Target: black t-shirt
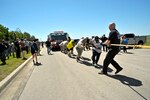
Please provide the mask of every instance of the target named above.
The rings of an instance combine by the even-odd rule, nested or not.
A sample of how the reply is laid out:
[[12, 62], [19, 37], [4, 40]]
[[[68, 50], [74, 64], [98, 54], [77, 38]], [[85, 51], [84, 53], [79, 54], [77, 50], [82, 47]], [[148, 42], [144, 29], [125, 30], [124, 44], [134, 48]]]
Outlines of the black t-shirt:
[[[110, 44], [120, 44], [119, 33], [115, 28], [114, 30], [109, 33], [108, 41], [109, 40], [110, 40]], [[112, 46], [109, 48], [114, 49], [119, 49], [119, 46]]]
[[51, 42], [50, 41], [46, 41], [46, 47], [50, 47], [51, 46]]
[[0, 44], [0, 53], [3, 53], [5, 49], [5, 47], [1, 42]]
[[104, 36], [103, 38], [102, 36], [102, 42], [104, 43], [107, 39], [108, 38]]
[[17, 40], [15, 43], [16, 48], [18, 48], [19, 50], [20, 46], [19, 47], [20, 44]]
[[31, 52], [34, 51], [38, 51], [37, 44], [35, 43], [34, 42], [31, 46]]

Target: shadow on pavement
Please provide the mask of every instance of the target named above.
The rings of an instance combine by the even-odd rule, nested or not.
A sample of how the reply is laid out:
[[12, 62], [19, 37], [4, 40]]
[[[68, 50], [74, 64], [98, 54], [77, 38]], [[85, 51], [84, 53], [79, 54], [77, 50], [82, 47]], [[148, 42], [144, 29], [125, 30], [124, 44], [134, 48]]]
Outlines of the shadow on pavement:
[[74, 56], [78, 56], [75, 54], [71, 55]]
[[68, 56], [69, 58], [76, 59], [76, 57], [74, 56]]
[[123, 75], [107, 75], [107, 76], [115, 79], [118, 80], [125, 85], [132, 86], [141, 86], [142, 84], [142, 82], [140, 80], [133, 78]]
[[42, 64], [40, 63], [36, 64], [34, 65], [36, 66], [42, 66]]
[[[94, 67], [98, 69], [103, 69], [103, 66], [98, 64], [99, 65]], [[112, 72], [113, 70], [112, 69], [108, 67], [107, 72]]]
[[93, 66], [93, 64], [87, 61], [79, 61], [80, 64], [83, 64], [87, 66]]
[[81, 58], [84, 60], [91, 61], [91, 59], [84, 57]]
[[135, 53], [129, 52], [125, 53], [128, 54], [133, 54]]
[[123, 51], [119, 51], [121, 52], [117, 55], [128, 54], [135, 54], [132, 52], [128, 52], [128, 50], [125, 54]]
[[51, 53], [50, 53], [47, 55], [55, 55]]
[[[87, 66], [92, 66], [96, 68], [97, 69], [103, 69], [103, 66], [99, 64], [96, 65], [98, 66], [95, 66], [91, 63], [87, 61], [79, 61], [80, 64], [83, 64]], [[107, 71], [110, 72], [114, 71], [112, 69], [108, 67]]]

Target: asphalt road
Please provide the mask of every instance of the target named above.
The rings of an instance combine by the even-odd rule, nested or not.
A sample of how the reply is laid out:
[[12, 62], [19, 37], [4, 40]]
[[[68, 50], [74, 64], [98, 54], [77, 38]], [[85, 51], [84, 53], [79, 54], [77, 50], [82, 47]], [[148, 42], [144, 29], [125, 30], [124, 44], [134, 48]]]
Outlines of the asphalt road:
[[[120, 53], [118, 54], [115, 59], [123, 68], [123, 69], [120, 73], [116, 75], [114, 74], [116, 70], [110, 64], [109, 69], [108, 76], [100, 74], [99, 73], [102, 69], [103, 60], [104, 60], [106, 53], [104, 52], [102, 53], [98, 64], [100, 68], [96, 68], [90, 63], [92, 63], [90, 59], [92, 54], [91, 51], [84, 51], [83, 53], [83, 57], [82, 61], [77, 63], [75, 59], [76, 56], [73, 56], [73, 58], [70, 58], [66, 55], [60, 52], [53, 52], [51, 56], [46, 53], [46, 48], [44, 48], [42, 52], [42, 56], [39, 57], [39, 61], [43, 64], [39, 66], [33, 66], [30, 63], [30, 67], [34, 67], [30, 76], [26, 82], [24, 80], [25, 85], [23, 85], [20, 93], [17, 97], [18, 100], [146, 100], [150, 99], [150, 49], [143, 49], [129, 50], [128, 54]], [[15, 95], [12, 100], [16, 100]]]

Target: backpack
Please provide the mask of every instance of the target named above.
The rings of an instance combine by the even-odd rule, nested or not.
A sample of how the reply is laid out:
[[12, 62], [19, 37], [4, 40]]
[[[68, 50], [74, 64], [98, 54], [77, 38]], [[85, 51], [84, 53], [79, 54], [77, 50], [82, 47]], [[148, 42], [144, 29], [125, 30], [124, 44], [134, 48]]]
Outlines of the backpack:
[[34, 51], [35, 51], [35, 47], [34, 42], [31, 46], [31, 50]]

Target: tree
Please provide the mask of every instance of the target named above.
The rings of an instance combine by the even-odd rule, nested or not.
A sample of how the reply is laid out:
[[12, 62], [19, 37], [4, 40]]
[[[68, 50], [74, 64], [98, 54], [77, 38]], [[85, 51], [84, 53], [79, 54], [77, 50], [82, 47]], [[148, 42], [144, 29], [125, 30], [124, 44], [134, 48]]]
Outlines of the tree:
[[30, 38], [30, 34], [26, 32], [24, 32], [23, 35], [24, 38], [29, 39]]
[[31, 40], [35, 40], [35, 36], [33, 34], [30, 38]]
[[9, 29], [8, 28], [3, 26], [3, 25], [0, 24], [0, 32], [2, 33], [0, 33], [3, 39], [9, 40], [9, 30], [8, 32]]
[[4, 40], [3, 39], [12, 41], [16, 40], [16, 38], [22, 39], [20, 38], [25, 38], [29, 40], [34, 40], [35, 38], [36, 37], [32, 35], [32, 36], [27, 32], [22, 33], [20, 29], [18, 28], [14, 31], [10, 31], [9, 33], [9, 28], [6, 27], [0, 24], [0, 40]]
[[10, 31], [9, 34], [9, 38], [12, 42], [12, 40], [15, 41], [16, 39], [16, 35], [15, 31]]
[[0, 33], [0, 40], [3, 40], [4, 39], [4, 35], [1, 31]]

